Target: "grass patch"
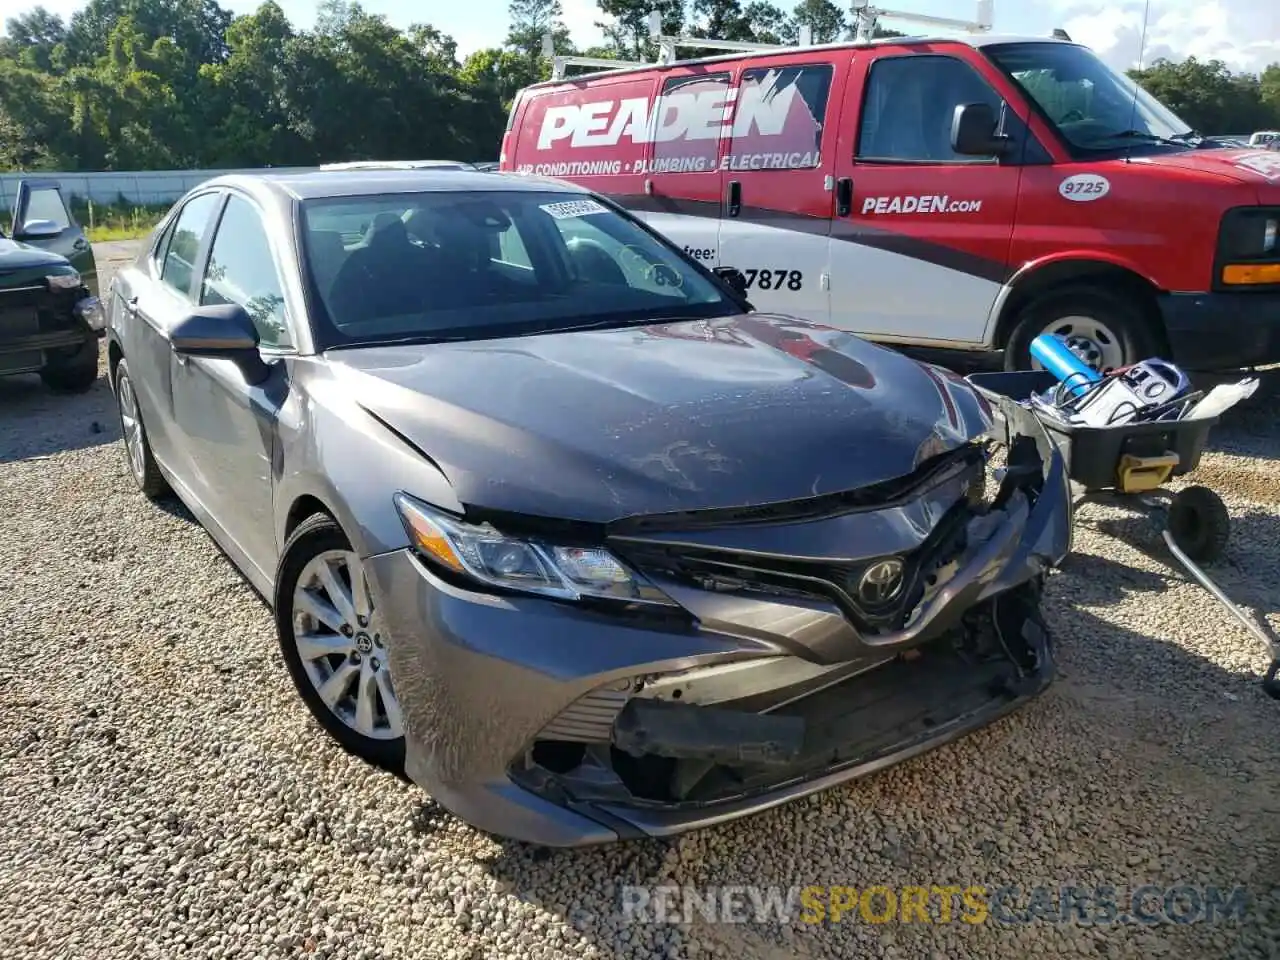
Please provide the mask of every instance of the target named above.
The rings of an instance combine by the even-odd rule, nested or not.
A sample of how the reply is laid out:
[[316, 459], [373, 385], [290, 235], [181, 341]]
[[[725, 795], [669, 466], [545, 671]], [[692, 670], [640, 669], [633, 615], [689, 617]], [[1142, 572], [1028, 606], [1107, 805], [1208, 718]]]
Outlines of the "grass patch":
[[144, 237], [149, 233], [169, 209], [171, 205], [107, 205], [73, 202], [74, 215], [85, 231], [90, 242], [129, 240]]

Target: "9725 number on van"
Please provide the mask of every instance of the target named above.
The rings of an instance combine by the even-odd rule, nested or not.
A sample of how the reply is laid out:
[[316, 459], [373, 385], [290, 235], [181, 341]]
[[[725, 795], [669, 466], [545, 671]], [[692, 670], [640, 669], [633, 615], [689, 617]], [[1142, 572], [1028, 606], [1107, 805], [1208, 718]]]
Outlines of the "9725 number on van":
[[794, 270], [763, 268], [743, 269], [747, 289], [800, 291], [803, 287], [802, 271]]

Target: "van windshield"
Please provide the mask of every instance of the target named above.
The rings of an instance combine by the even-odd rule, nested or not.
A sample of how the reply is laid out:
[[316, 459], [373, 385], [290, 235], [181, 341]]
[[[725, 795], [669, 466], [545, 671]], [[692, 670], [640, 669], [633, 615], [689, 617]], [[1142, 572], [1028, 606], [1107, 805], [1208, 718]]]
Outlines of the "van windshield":
[[1112, 69], [1090, 50], [1078, 45], [1054, 42], [995, 44], [982, 50], [1026, 92], [1077, 153], [1088, 154], [1128, 149], [1135, 146], [1193, 148], [1198, 137], [1187, 124], [1123, 73]]
[[742, 311], [698, 265], [615, 210], [583, 193], [517, 191], [423, 192], [313, 199], [302, 202], [303, 247], [309, 281], [319, 307], [313, 320], [317, 339], [323, 348], [407, 340], [467, 340], [675, 319], [705, 319], [736, 314]]

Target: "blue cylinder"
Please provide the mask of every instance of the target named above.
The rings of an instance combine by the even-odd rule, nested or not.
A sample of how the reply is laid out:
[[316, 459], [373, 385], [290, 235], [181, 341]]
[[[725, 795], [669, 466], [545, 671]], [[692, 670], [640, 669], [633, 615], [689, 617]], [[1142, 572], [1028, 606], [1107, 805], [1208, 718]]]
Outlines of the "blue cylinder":
[[1092, 384], [1101, 379], [1101, 375], [1086, 364], [1073, 352], [1062, 337], [1046, 333], [1036, 337], [1030, 344], [1031, 355], [1047, 370], [1053, 374], [1074, 396], [1079, 396], [1086, 392]]

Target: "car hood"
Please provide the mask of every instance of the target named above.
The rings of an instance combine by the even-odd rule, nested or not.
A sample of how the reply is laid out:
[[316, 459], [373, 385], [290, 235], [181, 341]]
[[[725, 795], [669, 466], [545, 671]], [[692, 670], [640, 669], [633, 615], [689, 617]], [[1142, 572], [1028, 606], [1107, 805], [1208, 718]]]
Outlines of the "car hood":
[[600, 523], [642, 515], [759, 505], [818, 497], [909, 475], [922, 463], [985, 432], [990, 427], [990, 408], [961, 378], [845, 333], [782, 317], [755, 314], [728, 318], [449, 344], [387, 346], [331, 351], [326, 358], [362, 407], [440, 466], [462, 503], [473, 508]]
[[1264, 188], [1280, 186], [1280, 153], [1253, 148], [1235, 149], [1225, 148], [1221, 149], [1191, 150], [1174, 154], [1143, 157], [1140, 162], [1157, 166], [1200, 172], [1230, 179], [1241, 183]]
[[0, 237], [0, 287], [24, 286], [33, 282], [42, 283], [44, 277], [51, 272], [49, 268], [63, 268], [66, 272], [72, 269], [67, 259], [39, 248]]

